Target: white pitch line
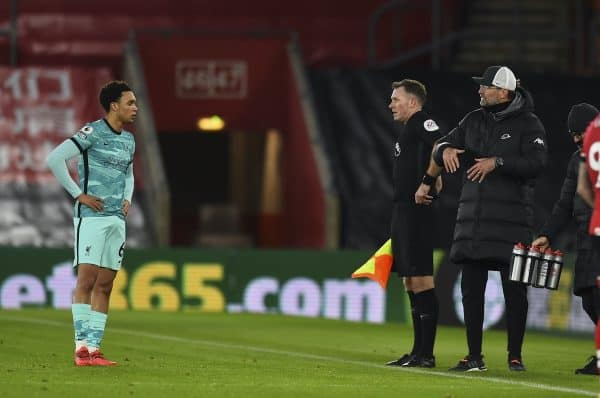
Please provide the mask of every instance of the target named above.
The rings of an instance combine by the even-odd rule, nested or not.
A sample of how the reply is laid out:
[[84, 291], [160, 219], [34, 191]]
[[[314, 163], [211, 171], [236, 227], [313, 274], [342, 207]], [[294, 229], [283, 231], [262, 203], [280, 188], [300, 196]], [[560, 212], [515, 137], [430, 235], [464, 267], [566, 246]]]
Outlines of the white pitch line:
[[[476, 376], [472, 374], [468, 375], [460, 373], [451, 373], [425, 370], [418, 368], [391, 368], [384, 365], [377, 364], [370, 362], [353, 360], [292, 351], [273, 349], [261, 347], [224, 343], [214, 341], [191, 339], [154, 333], [136, 331], [110, 327], [110, 333], [114, 332], [122, 334], [164, 341], [171, 341], [189, 344], [196, 344], [214, 347], [289, 356], [306, 359], [326, 361], [382, 369], [394, 370], [459, 379], [475, 379], [500, 384], [504, 384], [554, 392], [563, 392], [587, 396], [600, 397], [598, 392], [572, 388], [514, 380], [510, 380], [493, 377], [488, 377]], [[0, 319], [19, 322], [39, 324], [64, 327], [70, 325], [64, 322], [7, 316], [0, 314]]]

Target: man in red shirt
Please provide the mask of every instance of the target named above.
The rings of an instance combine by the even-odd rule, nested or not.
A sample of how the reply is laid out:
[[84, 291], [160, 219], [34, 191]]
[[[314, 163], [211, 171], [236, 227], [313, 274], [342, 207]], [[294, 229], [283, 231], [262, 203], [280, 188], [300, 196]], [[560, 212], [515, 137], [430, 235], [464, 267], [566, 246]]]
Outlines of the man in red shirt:
[[[593, 249], [596, 263], [600, 270], [600, 180], [598, 179], [600, 170], [600, 116], [598, 116], [589, 125], [584, 136], [584, 140], [582, 152], [582, 161], [580, 165], [580, 169], [578, 181], [577, 192], [582, 198], [593, 210], [588, 232], [594, 237], [593, 244]], [[596, 326], [596, 340], [597, 358], [600, 358], [600, 321]], [[600, 304], [600, 290], [597, 286], [594, 296], [597, 304]], [[596, 276], [598, 279], [598, 272]]]
[[583, 146], [581, 155], [582, 159], [578, 181], [577, 191], [587, 204], [594, 209], [589, 227], [589, 234], [595, 236], [600, 236], [600, 182], [597, 177], [600, 171], [600, 116], [597, 116], [589, 125], [584, 136]]

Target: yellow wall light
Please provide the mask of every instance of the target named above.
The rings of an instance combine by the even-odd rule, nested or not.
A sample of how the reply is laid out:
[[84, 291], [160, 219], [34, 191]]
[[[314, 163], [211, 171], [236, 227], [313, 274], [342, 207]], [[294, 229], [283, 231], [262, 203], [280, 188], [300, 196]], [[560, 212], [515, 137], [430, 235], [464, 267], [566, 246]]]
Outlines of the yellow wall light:
[[197, 123], [197, 128], [201, 131], [219, 131], [223, 130], [225, 126], [225, 122], [219, 115], [213, 115], [208, 117], [202, 117], [198, 118]]

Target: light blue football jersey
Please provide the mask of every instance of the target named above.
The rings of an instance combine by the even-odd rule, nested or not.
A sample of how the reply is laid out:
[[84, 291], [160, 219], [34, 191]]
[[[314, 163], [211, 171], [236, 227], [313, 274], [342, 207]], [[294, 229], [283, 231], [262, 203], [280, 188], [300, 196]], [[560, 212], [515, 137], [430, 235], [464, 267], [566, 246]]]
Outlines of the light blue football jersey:
[[74, 211], [75, 217], [87, 217], [110, 216], [115, 215], [125, 219], [122, 209], [122, 205], [125, 198], [125, 186], [128, 169], [134, 160], [135, 143], [133, 135], [125, 130], [118, 132], [113, 129], [104, 118], [87, 124], [71, 138], [81, 151], [78, 162], [79, 185], [83, 193], [101, 198], [103, 202], [104, 210], [96, 212], [87, 206], [76, 203]]

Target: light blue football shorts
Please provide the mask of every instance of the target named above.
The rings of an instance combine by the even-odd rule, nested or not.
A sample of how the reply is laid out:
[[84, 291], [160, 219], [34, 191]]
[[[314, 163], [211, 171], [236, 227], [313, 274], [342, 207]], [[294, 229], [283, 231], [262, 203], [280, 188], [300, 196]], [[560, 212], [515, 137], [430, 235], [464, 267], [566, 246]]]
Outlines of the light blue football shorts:
[[91, 264], [117, 271], [121, 268], [123, 258], [125, 243], [125, 221], [117, 216], [104, 216], [100, 217], [90, 217], [74, 218], [74, 267], [80, 264]]

